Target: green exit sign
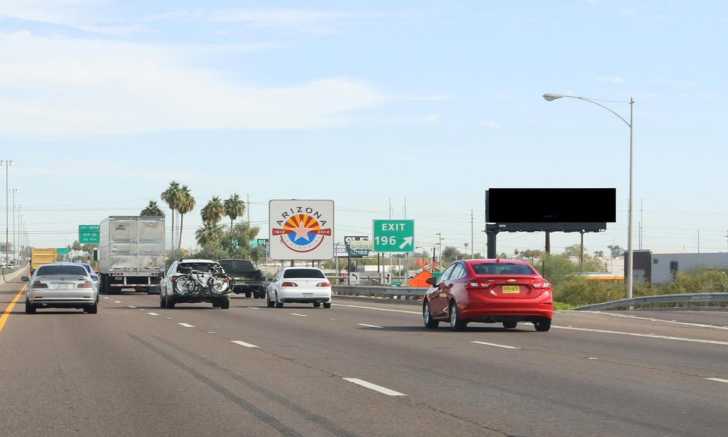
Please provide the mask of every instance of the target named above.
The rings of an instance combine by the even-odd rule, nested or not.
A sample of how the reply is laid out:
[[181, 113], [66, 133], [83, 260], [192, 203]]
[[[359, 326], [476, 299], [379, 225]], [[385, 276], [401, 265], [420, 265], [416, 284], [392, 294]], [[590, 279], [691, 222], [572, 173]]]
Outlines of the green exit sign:
[[68, 255], [69, 253], [69, 249], [67, 248], [57, 248], [56, 251], [57, 255]]
[[100, 241], [100, 225], [79, 225], [79, 244], [98, 244]]
[[373, 250], [377, 252], [410, 252], [414, 251], [414, 220], [373, 220]]

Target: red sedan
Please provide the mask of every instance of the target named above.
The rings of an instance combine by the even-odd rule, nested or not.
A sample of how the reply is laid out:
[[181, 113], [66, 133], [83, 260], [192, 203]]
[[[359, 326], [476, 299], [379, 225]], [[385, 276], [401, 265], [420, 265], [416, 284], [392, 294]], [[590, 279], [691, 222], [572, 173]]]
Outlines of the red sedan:
[[537, 331], [546, 331], [550, 329], [553, 312], [553, 304], [551, 284], [526, 262], [515, 260], [464, 260], [455, 262], [446, 269], [438, 279], [431, 278], [427, 281], [431, 286], [424, 297], [423, 312], [424, 323], [427, 328], [437, 328], [440, 321], [449, 322], [453, 330], [463, 330], [469, 322], [502, 323], [505, 329], [514, 329], [519, 321], [527, 321], [533, 323]]

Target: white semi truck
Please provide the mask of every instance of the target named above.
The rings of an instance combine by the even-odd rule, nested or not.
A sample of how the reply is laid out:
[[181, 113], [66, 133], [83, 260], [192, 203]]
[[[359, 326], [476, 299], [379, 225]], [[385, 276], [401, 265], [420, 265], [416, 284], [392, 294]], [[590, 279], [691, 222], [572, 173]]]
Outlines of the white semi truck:
[[165, 217], [135, 216], [111, 216], [102, 221], [100, 227], [100, 241], [95, 258], [99, 261], [99, 290], [104, 293], [113, 294], [118, 294], [124, 289], [132, 289], [138, 292], [146, 292], [150, 294], [158, 294], [160, 289], [160, 278], [165, 266]]

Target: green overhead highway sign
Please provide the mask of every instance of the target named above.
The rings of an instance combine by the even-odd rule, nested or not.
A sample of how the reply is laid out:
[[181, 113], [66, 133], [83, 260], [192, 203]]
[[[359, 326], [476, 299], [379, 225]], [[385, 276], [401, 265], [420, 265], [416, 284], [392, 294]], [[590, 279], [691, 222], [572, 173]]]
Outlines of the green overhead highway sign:
[[373, 250], [377, 252], [414, 252], [414, 220], [393, 220], [373, 220]]
[[100, 240], [100, 225], [79, 225], [79, 240], [78, 240], [80, 244], [99, 244]]
[[69, 253], [69, 249], [67, 248], [57, 248], [56, 251], [57, 255], [68, 255]]

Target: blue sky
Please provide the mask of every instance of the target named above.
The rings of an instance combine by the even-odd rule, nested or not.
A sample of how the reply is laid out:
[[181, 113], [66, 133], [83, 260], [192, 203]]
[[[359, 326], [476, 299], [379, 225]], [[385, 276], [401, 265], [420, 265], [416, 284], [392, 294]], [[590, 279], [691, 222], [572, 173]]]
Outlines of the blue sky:
[[[725, 251], [728, 246], [728, 206], [722, 181], [728, 156], [724, 118], [728, 111], [725, 43], [728, 38], [728, 4], [711, 1], [566, 1], [330, 2], [216, 1], [4, 0], [0, 5], [0, 159], [14, 159], [10, 179], [35, 246], [56, 246], [72, 242], [79, 223], [96, 223], [110, 214], [135, 214], [173, 179], [189, 185], [200, 207], [213, 195], [250, 195], [250, 220], [267, 228], [267, 200], [274, 198], [332, 198], [337, 204], [336, 236], [371, 234], [371, 219], [387, 217], [390, 197], [394, 217], [402, 217], [405, 197], [408, 217], [417, 220], [417, 245], [430, 248], [441, 231], [446, 245], [461, 246], [470, 240], [470, 211], [474, 209], [476, 250], [483, 251], [484, 190], [490, 187], [617, 187], [619, 220], [604, 233], [585, 237], [590, 252], [615, 243], [626, 247], [628, 178], [628, 128], [617, 118], [596, 106], [574, 100], [544, 101], [541, 94], [555, 92], [605, 99], [610, 107], [627, 118], [629, 96], [635, 97], [635, 200], [644, 199], [644, 247], [660, 250], [685, 249], [701, 251]], [[512, 234], [499, 237], [500, 251], [542, 247], [542, 234]], [[197, 210], [185, 220], [184, 246], [193, 245], [193, 230], [202, 223]], [[558, 235], [552, 239], [555, 251], [578, 241], [578, 235]]]

